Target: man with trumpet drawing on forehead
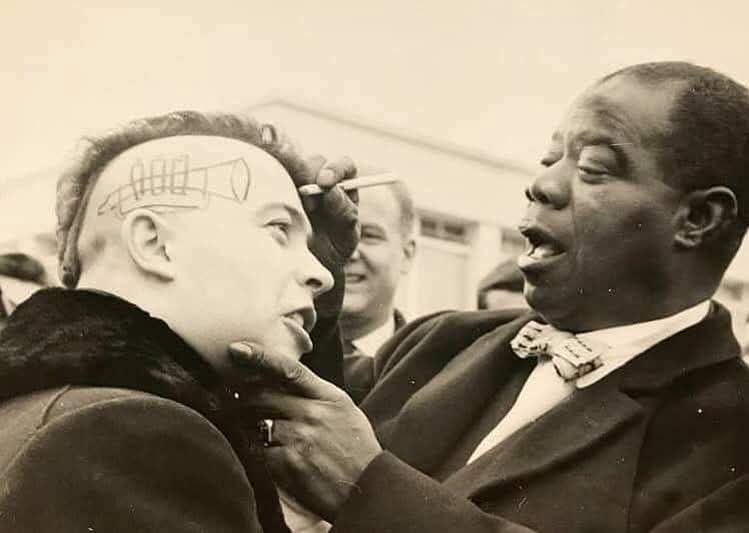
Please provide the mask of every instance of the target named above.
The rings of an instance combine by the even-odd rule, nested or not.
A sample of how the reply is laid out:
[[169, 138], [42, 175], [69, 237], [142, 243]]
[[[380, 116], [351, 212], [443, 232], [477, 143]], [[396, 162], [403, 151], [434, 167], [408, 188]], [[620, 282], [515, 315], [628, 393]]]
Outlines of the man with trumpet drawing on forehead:
[[[271, 128], [237, 115], [179, 112], [135, 121], [98, 137], [88, 137], [59, 181], [57, 203], [60, 276], [65, 288], [43, 289], [17, 308], [0, 337], [0, 459], [1, 468], [0, 529], [4, 531], [209, 531], [213, 532], [288, 531], [256, 428], [261, 416], [244, 402], [252, 376], [232, 364], [226, 347], [243, 339], [273, 348], [294, 360], [302, 359], [322, 376], [341, 385], [341, 350], [336, 320], [342, 298], [342, 267], [358, 241], [356, 207], [337, 183], [356, 174], [349, 160], [326, 166], [321, 158], [305, 161]], [[317, 183], [323, 192], [302, 202], [297, 187]]]

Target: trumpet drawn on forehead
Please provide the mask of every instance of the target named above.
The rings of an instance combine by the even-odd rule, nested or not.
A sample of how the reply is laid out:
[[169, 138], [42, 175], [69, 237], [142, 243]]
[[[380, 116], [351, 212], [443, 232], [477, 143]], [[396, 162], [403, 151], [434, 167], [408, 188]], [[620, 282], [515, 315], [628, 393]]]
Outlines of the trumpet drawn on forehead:
[[106, 195], [105, 200], [96, 208], [99, 216], [112, 213], [121, 218], [137, 208], [190, 210], [207, 208], [214, 197], [241, 203], [247, 200], [252, 180], [249, 167], [244, 159], [240, 157], [205, 166], [191, 167], [189, 154], [182, 154], [172, 158], [136, 159], [130, 169], [129, 180]]

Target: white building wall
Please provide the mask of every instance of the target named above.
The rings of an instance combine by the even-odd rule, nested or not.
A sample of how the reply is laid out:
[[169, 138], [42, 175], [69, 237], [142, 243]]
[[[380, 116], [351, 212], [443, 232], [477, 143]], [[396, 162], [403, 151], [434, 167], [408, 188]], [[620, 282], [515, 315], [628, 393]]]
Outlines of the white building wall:
[[[502, 230], [515, 227], [522, 215], [525, 204], [523, 191], [532, 178], [533, 170], [484, 154], [479, 154], [433, 141], [410, 137], [402, 133], [294, 103], [277, 101], [252, 108], [251, 113], [261, 120], [275, 123], [292, 138], [306, 154], [320, 153], [330, 158], [347, 155], [357, 161], [396, 172], [410, 186], [419, 210], [461, 221], [470, 227], [468, 242], [464, 245], [422, 237], [413, 273], [403, 284], [398, 296], [399, 305], [412, 317], [434, 310], [449, 308], [472, 308], [475, 304], [475, 293], [478, 282], [508, 251], [500, 249]], [[21, 179], [4, 181], [0, 187], [0, 252], [36, 233], [53, 231], [54, 225], [54, 204], [56, 169], [50, 169]], [[749, 290], [742, 285], [749, 282], [749, 245], [745, 244], [729, 270], [727, 277], [733, 288], [719, 292], [719, 297], [735, 311], [737, 333], [744, 338], [743, 320], [749, 311]]]
[[409, 186], [418, 209], [464, 223], [470, 227], [470, 239], [466, 245], [424, 237], [419, 238], [418, 250], [411, 276], [402, 283], [397, 299], [398, 305], [411, 317], [442, 309], [469, 309], [475, 307], [477, 282], [500, 260], [501, 226], [515, 227], [524, 209], [523, 191], [531, 176], [529, 171], [519, 166], [447, 147], [443, 148], [418, 139], [410, 140], [388, 131], [371, 128], [282, 102], [277, 102], [252, 108], [251, 113], [260, 120], [273, 123], [286, 133], [307, 155], [319, 153], [331, 158], [347, 155], [356, 161], [395, 172]]

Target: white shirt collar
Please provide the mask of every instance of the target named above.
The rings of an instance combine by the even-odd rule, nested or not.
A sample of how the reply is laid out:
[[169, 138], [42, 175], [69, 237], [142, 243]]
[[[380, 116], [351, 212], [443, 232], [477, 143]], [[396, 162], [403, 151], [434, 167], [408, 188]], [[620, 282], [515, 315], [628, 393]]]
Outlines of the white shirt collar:
[[382, 344], [395, 334], [395, 321], [394, 316], [391, 312], [387, 321], [376, 329], [361, 337], [352, 341], [352, 344], [365, 355], [372, 357], [376, 354]]
[[578, 379], [575, 384], [577, 388], [583, 388], [591, 385], [667, 338], [698, 323], [706, 317], [710, 308], [710, 300], [705, 300], [699, 304], [670, 316], [655, 320], [583, 333], [576, 335], [582, 340], [588, 340], [604, 343], [610, 347], [602, 356], [604, 365]]

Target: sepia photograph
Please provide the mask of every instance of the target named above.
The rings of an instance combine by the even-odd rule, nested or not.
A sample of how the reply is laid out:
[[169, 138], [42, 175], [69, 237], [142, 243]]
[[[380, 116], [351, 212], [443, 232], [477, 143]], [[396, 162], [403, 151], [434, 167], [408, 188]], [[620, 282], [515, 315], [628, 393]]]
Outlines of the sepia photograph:
[[95, 1], [5, 0], [0, 7], [0, 387], [0, 533], [749, 533], [749, 241], [744, 243], [749, 221], [749, 5], [738, 0], [708, 2], [624, 0], [430, 1]]

